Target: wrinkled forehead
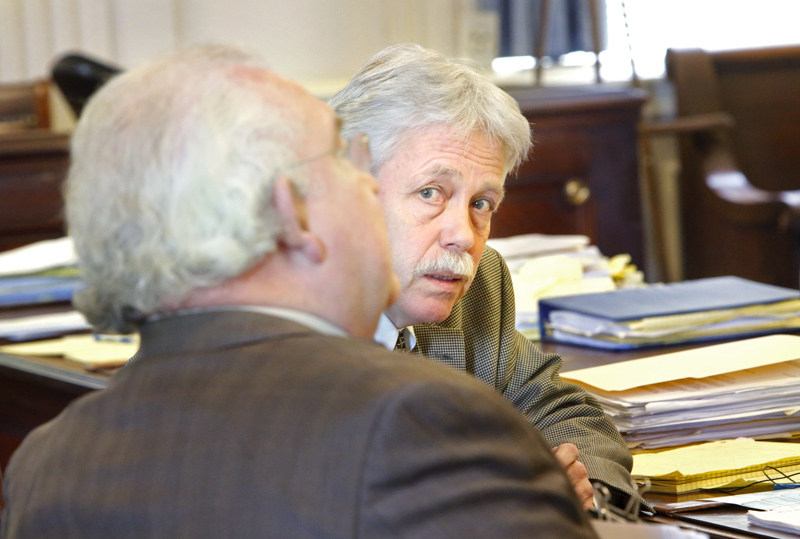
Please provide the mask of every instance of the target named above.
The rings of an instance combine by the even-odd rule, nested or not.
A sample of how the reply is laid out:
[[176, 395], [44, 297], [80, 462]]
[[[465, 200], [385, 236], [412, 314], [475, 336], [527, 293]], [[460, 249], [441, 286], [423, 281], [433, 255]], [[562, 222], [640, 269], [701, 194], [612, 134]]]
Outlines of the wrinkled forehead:
[[[464, 133], [453, 127], [441, 124], [435, 124], [419, 129], [407, 130], [398, 137], [395, 146], [395, 151], [400, 152], [412, 150], [433, 155], [439, 154], [448, 156], [455, 159], [455, 163], [465, 160], [471, 161], [476, 160], [488, 166], [500, 165], [502, 167], [504, 163], [504, 148], [502, 142], [490, 135], [478, 130]], [[448, 165], [439, 164], [435, 166], [447, 167]]]
[[488, 156], [497, 157], [503, 162], [504, 171], [507, 167], [505, 147], [502, 140], [491, 134], [478, 129], [466, 131], [460, 129], [456, 126], [445, 124], [434, 123], [414, 128], [409, 128], [399, 131], [392, 136], [389, 144], [385, 144], [384, 155], [378, 156], [381, 163], [388, 161], [395, 155], [407, 148], [420, 138], [424, 138], [432, 143], [425, 148], [433, 150], [439, 145], [460, 147], [465, 154], [476, 150]]

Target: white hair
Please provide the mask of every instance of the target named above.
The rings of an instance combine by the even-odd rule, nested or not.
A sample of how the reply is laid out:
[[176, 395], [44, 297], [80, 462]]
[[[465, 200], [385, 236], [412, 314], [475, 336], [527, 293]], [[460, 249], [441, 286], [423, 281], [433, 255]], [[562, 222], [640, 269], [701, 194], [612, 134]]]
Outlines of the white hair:
[[[265, 69], [255, 55], [237, 48], [206, 46], [175, 53], [118, 76], [103, 86], [84, 109], [72, 138], [72, 161], [65, 187], [66, 217], [79, 257], [80, 272], [87, 286], [74, 299], [76, 305], [99, 330], [131, 331], [147, 316], [179, 302], [193, 289], [218, 284], [245, 271], [266, 254], [275, 250], [279, 225], [272, 209], [272, 181], [277, 169], [295, 160], [300, 135], [290, 114], [269, 99], [270, 84], [265, 83]], [[296, 170], [293, 179], [303, 191], [307, 180]]]
[[397, 44], [382, 50], [363, 65], [345, 88], [330, 100], [329, 104], [344, 121], [343, 136], [348, 137], [361, 132], [369, 135], [375, 172], [393, 155], [406, 136], [430, 126], [441, 125], [453, 130], [457, 136], [466, 140], [477, 131], [502, 144], [504, 152], [505, 174], [514, 169], [526, 158], [531, 146], [530, 124], [521, 113], [517, 102], [484, 75], [462, 61], [448, 59], [439, 53], [414, 44]]

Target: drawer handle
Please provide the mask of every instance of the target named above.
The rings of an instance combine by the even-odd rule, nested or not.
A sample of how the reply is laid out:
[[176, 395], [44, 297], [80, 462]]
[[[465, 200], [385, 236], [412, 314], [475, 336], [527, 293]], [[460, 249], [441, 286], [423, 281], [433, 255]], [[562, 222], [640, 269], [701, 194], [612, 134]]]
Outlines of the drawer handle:
[[590, 197], [591, 191], [587, 184], [582, 180], [573, 178], [567, 181], [564, 186], [564, 194], [569, 204], [577, 207], [586, 203]]

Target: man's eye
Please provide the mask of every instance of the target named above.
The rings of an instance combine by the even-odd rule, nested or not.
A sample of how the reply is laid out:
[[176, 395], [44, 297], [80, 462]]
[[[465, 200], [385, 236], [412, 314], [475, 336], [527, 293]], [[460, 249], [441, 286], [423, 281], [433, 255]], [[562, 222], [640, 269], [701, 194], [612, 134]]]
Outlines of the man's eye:
[[431, 199], [435, 198], [438, 193], [438, 190], [433, 188], [425, 188], [420, 191], [420, 193], [421, 197], [425, 199]]
[[494, 210], [494, 204], [486, 199], [479, 199], [472, 203], [473, 207], [480, 211], [488, 211], [490, 212]]

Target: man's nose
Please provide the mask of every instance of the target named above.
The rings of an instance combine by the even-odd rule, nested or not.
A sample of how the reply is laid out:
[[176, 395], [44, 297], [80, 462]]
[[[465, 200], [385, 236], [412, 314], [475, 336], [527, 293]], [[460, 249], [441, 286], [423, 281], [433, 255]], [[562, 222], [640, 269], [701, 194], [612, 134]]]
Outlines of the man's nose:
[[461, 208], [451, 204], [442, 215], [441, 223], [440, 242], [442, 247], [450, 250], [467, 251], [474, 245], [475, 239], [475, 233], [470, 214], [469, 208]]

